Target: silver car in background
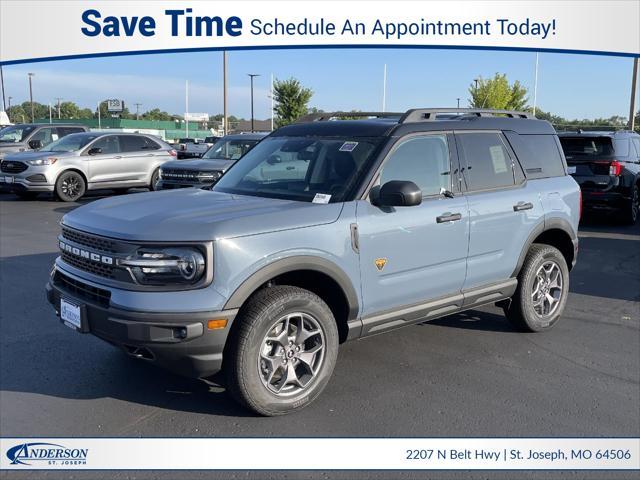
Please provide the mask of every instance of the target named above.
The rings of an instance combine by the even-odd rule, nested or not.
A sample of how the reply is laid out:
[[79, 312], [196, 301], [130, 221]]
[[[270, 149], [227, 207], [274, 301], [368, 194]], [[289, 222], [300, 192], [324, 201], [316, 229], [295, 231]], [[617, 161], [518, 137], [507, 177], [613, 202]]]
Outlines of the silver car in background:
[[176, 151], [169, 145], [158, 138], [151, 135], [128, 133], [89, 132], [68, 135], [37, 151], [12, 154], [6, 156], [0, 164], [0, 186], [15, 193], [22, 198], [33, 198], [41, 192], [53, 192], [56, 197], [63, 201], [78, 201], [88, 190], [105, 189], [114, 189], [121, 192], [133, 187], [147, 187], [154, 191], [160, 164], [176, 158]]

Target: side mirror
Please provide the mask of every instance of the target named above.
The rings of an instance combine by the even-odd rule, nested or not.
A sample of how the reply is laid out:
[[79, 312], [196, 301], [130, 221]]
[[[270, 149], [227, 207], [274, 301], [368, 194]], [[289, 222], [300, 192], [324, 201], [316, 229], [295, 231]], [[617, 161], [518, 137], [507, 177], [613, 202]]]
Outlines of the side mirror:
[[38, 150], [42, 148], [43, 146], [42, 141], [37, 139], [36, 139], [28, 142], [28, 144], [31, 149]]
[[100, 154], [102, 153], [102, 149], [98, 147], [93, 147], [88, 150], [88, 155], [95, 155]]
[[266, 161], [269, 165], [274, 165], [282, 162], [281, 158], [279, 156], [275, 155], [271, 155]]
[[370, 194], [370, 198], [373, 204], [380, 207], [404, 207], [421, 205], [422, 200], [422, 191], [414, 182], [408, 181], [393, 180], [386, 183], [374, 191], [373, 188]]

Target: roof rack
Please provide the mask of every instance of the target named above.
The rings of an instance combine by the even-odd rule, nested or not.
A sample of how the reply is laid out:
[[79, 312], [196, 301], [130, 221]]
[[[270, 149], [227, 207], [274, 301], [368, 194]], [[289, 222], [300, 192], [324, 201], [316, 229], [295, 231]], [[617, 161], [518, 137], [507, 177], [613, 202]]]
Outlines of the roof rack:
[[302, 123], [318, 121], [327, 121], [335, 119], [359, 117], [366, 118], [399, 118], [406, 114], [402, 112], [345, 112], [340, 111], [336, 112], [325, 112], [308, 114], [301, 117], [295, 123]]
[[419, 109], [409, 109], [400, 119], [399, 124], [429, 121], [436, 121], [439, 114], [456, 114], [456, 116], [448, 118], [458, 118], [462, 116], [481, 117], [492, 117], [498, 115], [503, 115], [509, 118], [522, 118], [524, 119], [535, 118], [532, 114], [525, 112], [505, 110], [477, 109], [461, 108], [423, 108]]

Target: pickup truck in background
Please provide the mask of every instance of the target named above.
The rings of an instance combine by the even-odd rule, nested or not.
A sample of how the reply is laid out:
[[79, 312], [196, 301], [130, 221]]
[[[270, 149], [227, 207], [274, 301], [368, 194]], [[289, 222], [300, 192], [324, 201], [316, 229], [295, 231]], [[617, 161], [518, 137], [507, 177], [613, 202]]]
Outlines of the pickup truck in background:
[[191, 138], [183, 138], [179, 139], [177, 147], [177, 159], [195, 158], [199, 158], [220, 138], [215, 136], [208, 136], [204, 140]]

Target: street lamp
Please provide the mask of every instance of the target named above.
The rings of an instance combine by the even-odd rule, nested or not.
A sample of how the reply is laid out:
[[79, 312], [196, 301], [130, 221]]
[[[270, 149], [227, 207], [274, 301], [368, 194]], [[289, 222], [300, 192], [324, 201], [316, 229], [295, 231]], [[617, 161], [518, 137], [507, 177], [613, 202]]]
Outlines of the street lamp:
[[33, 73], [28, 73], [29, 85], [30, 102], [31, 108], [31, 123], [34, 123], [34, 106], [33, 102], [32, 81], [32, 77], [36, 75]]
[[260, 76], [260, 74], [246, 74], [250, 77], [251, 87], [251, 131], [253, 134], [254, 130], [254, 77]]
[[457, 101], [457, 108], [460, 108], [460, 99], [458, 96]]

